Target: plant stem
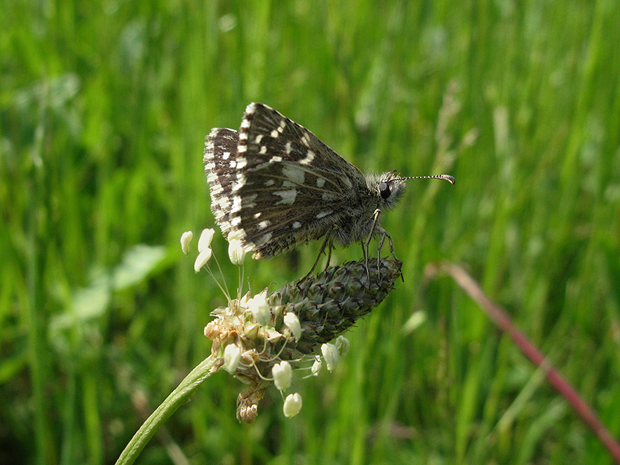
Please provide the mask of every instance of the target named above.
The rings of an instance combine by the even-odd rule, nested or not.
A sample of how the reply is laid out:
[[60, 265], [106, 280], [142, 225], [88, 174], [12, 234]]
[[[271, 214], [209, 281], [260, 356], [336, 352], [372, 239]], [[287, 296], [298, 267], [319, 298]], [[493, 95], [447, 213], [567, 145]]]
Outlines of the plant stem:
[[150, 416], [142, 425], [127, 445], [116, 462], [116, 465], [127, 465], [132, 464], [145, 446], [158, 429], [194, 392], [199, 386], [203, 382], [213, 373], [212, 369], [217, 358], [210, 356], [204, 360], [185, 377], [178, 386], [162, 403]]
[[498, 328], [508, 334], [522, 351], [535, 365], [543, 370], [549, 382], [571, 405], [576, 413], [589, 428], [594, 432], [613, 458], [616, 463], [620, 464], [620, 445], [598, 418], [595, 412], [534, 344], [520, 331], [512, 321], [507, 312], [489, 299], [484, 293], [476, 281], [459, 266], [448, 263], [444, 263], [437, 265], [433, 264], [427, 268], [426, 277], [431, 278], [440, 270], [449, 274], [470, 297], [479, 304]]

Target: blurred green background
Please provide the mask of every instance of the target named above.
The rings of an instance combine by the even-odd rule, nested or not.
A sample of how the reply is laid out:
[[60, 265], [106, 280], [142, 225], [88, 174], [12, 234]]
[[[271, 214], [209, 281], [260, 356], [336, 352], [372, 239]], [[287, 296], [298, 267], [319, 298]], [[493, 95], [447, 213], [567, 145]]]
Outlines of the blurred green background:
[[[620, 2], [614, 0], [518, 1], [222, 1], [7, 1], [0, 8], [0, 463], [112, 464], [144, 419], [211, 349], [203, 333], [210, 311], [226, 301], [207, 273], [193, 274], [193, 260], [181, 255], [180, 233], [214, 225], [202, 163], [203, 139], [212, 127], [239, 127], [245, 106], [252, 101], [265, 102], [309, 129], [364, 172], [396, 169], [404, 175], [453, 174], [458, 182], [409, 181], [405, 200], [384, 218], [406, 275], [386, 301], [347, 334], [352, 350], [335, 372], [295, 383], [305, 402], [299, 416], [285, 420], [278, 391], [268, 390], [255, 425], [240, 425], [235, 418], [235, 400], [243, 385], [223, 372], [210, 379], [145, 448], [138, 463], [304, 464], [485, 463], [522, 464], [611, 463], [608, 453], [543, 377], [449, 278], [423, 283], [424, 265], [442, 259], [463, 264], [599, 413], [616, 438], [620, 436], [620, 26]], [[245, 261], [252, 290], [278, 287], [306, 273], [317, 255], [319, 242], [266, 262]], [[235, 286], [238, 272], [227, 261], [226, 242], [217, 235], [213, 246], [231, 286]], [[336, 250], [332, 263], [361, 258], [359, 246]], [[405, 326], [413, 314], [422, 325]]]

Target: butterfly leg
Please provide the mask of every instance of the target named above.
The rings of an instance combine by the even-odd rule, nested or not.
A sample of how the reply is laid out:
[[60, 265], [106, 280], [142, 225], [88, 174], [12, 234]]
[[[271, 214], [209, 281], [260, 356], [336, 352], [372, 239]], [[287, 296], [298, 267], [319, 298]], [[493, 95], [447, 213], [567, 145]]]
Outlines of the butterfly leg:
[[[395, 261], [398, 261], [394, 251], [393, 241], [389, 233], [381, 227], [377, 227], [377, 230], [382, 236], [379, 242], [378, 251], [378, 257], [380, 256], [380, 252], [386, 237], [387, 237], [391, 253]], [[379, 269], [380, 263], [378, 258], [377, 268]], [[404, 278], [401, 273], [401, 278], [404, 283]]]
[[[379, 227], [377, 225], [378, 220], [381, 213], [381, 209], [376, 209], [373, 214], [371, 219], [372, 223], [369, 234], [363, 246], [367, 275], [368, 279], [370, 283], [369, 268], [369, 245], [372, 238], [376, 230], [377, 231], [383, 234], [379, 247], [378, 251], [377, 266], [379, 272], [380, 254], [380, 250], [384, 240], [386, 234], [389, 238], [389, 235], [386, 231]], [[390, 242], [391, 244], [391, 237]]]
[[327, 247], [327, 258], [326, 265], [324, 271], [327, 270], [330, 264], [332, 251], [334, 249], [333, 242], [334, 241], [330, 241]]
[[329, 232], [325, 237], [318, 255], [312, 267], [308, 273], [302, 280], [302, 281], [308, 278], [313, 272], [326, 248], [328, 249], [327, 255], [327, 259], [326, 270], [329, 265], [331, 258], [331, 254], [333, 247], [333, 240], [332, 236]]
[[380, 252], [386, 238], [387, 237], [390, 249], [390, 252], [395, 260], [398, 260], [396, 256], [395, 255], [393, 243], [392, 239], [390, 235], [387, 231], [380, 227], [375, 228], [382, 236], [379, 243], [378, 250], [379, 255], [381, 253]]
[[368, 265], [368, 243], [362, 242], [361, 243], [365, 264], [367, 275], [368, 282], [370, 282], [369, 270]]
[[372, 224], [369, 235], [363, 247], [364, 255], [366, 264], [367, 274], [368, 272], [369, 248], [370, 242], [374, 233], [381, 234], [381, 238], [378, 245], [377, 260], [377, 270], [380, 271], [380, 255], [382, 247], [386, 238], [387, 237], [390, 248], [390, 251], [394, 259], [397, 260], [394, 250], [393, 242], [391, 237], [389, 233], [385, 230], [379, 226], [377, 226], [378, 219], [381, 212], [381, 209], [376, 209], [373, 214], [372, 219]]

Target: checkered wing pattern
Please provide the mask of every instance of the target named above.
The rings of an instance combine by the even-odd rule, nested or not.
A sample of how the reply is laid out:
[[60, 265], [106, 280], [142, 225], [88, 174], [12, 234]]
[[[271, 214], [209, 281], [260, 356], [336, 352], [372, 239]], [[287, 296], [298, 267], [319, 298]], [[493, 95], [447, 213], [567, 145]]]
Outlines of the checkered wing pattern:
[[263, 104], [253, 103], [247, 106], [239, 131], [216, 128], [207, 136], [204, 160], [207, 177], [210, 187], [212, 210], [224, 236], [240, 238], [247, 250], [254, 252], [253, 258], [268, 258], [296, 245], [328, 234], [349, 216], [357, 217], [362, 198], [372, 196], [365, 177], [356, 167], [343, 159], [307, 129]]

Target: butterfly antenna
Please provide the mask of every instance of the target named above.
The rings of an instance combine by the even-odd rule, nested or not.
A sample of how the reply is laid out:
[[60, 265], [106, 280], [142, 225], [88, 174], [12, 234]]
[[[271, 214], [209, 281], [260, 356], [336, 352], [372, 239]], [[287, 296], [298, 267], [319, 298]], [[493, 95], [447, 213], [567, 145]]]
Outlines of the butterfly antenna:
[[441, 179], [445, 180], [454, 185], [455, 183], [455, 178], [452, 176], [444, 174], [440, 175], [424, 176], [414, 176], [398, 178], [401, 180], [416, 179]]

